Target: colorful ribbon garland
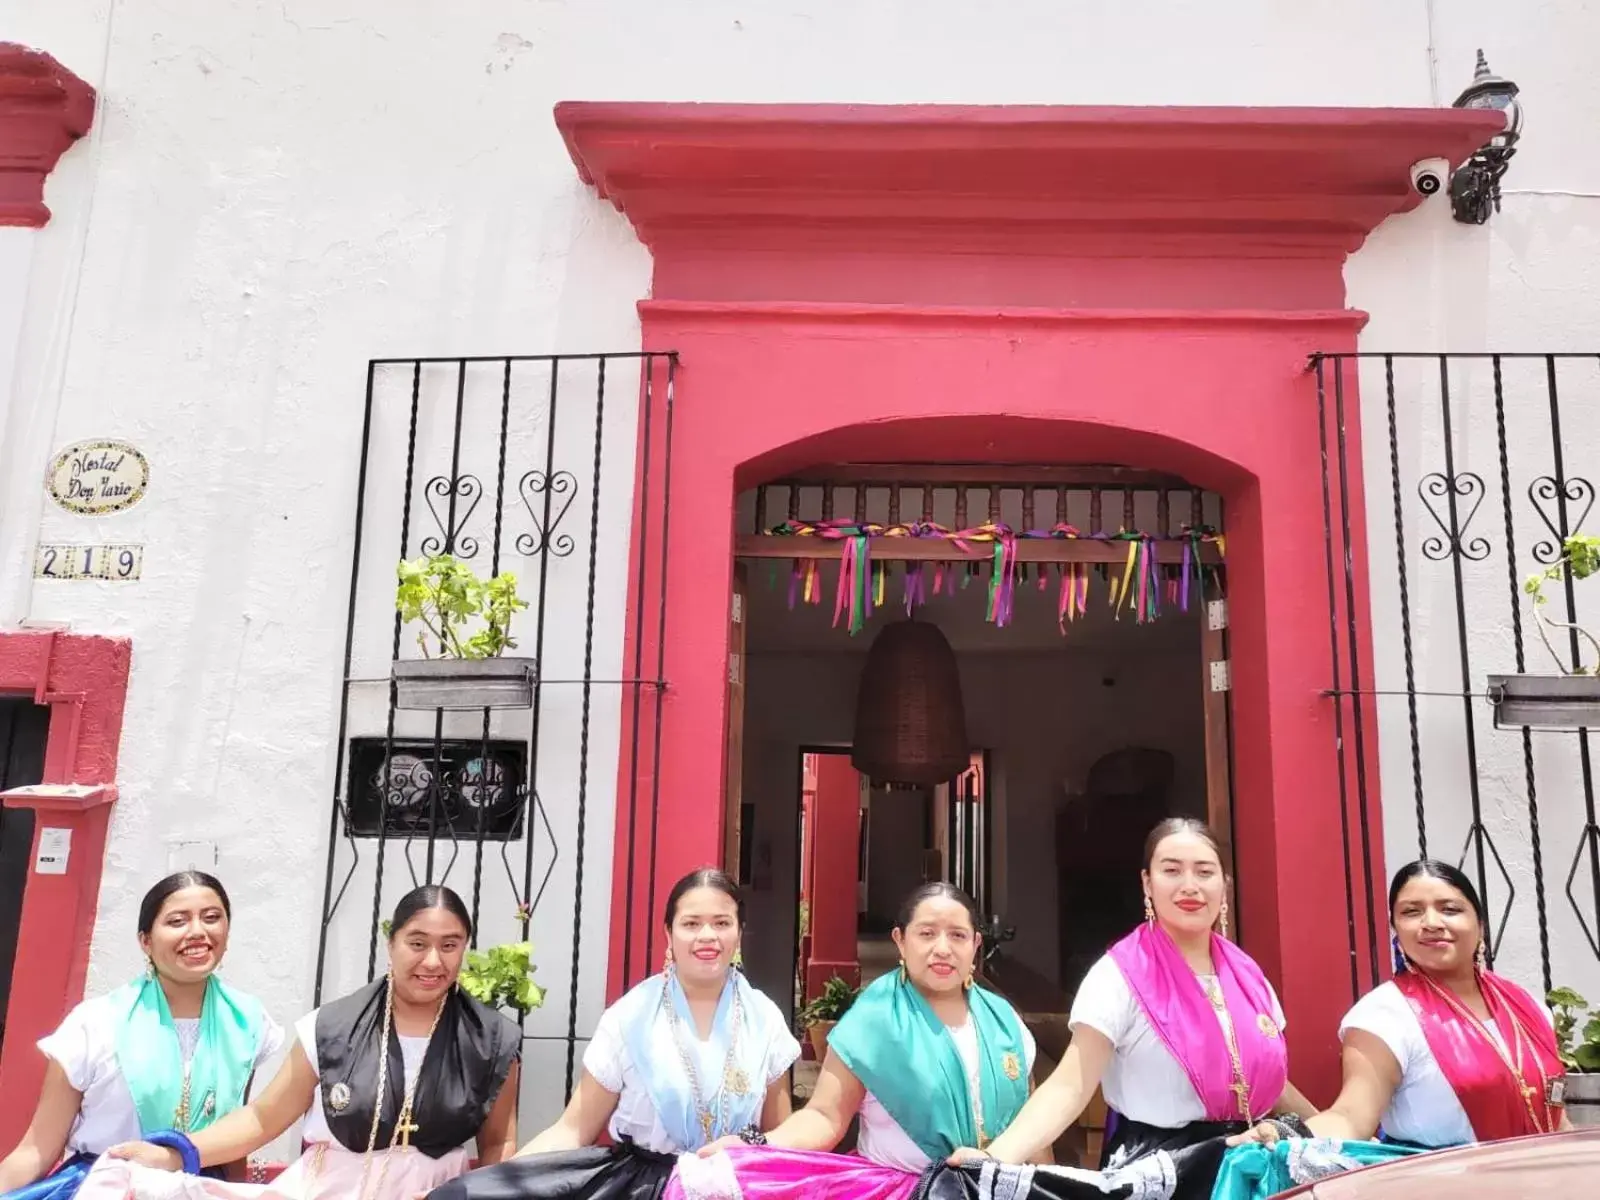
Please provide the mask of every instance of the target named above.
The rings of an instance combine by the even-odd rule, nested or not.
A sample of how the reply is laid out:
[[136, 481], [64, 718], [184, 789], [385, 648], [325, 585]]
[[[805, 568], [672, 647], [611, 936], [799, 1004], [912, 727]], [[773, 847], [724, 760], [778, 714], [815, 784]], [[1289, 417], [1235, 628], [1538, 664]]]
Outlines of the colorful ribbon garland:
[[[955, 532], [927, 520], [893, 525], [840, 519], [816, 522], [789, 520], [769, 531], [771, 536], [815, 537], [845, 542], [835, 596], [834, 627], [844, 620], [851, 635], [860, 632], [874, 609], [885, 605], [888, 564], [869, 560], [872, 538], [912, 537], [945, 540], [969, 556], [977, 545], [992, 544], [985, 619], [1001, 628], [1011, 623], [1017, 581], [1027, 579], [1029, 566], [1018, 562], [1018, 540], [1089, 538], [1102, 541], [1125, 541], [1128, 550], [1120, 578], [1101, 568], [1107, 579], [1109, 601], [1115, 620], [1127, 609], [1139, 624], [1160, 618], [1163, 589], [1168, 603], [1189, 612], [1192, 585], [1203, 596], [1206, 570], [1197, 547], [1210, 542], [1226, 557], [1225, 537], [1208, 527], [1186, 527], [1179, 537], [1157, 537], [1138, 531], [1085, 535], [1069, 525], [1059, 524], [1044, 530], [1016, 531], [994, 521]], [[1057, 614], [1061, 631], [1087, 611], [1090, 563], [1057, 564], [1058, 595]], [[820, 560], [802, 557], [793, 561], [788, 598], [791, 610], [798, 599], [809, 604], [821, 603]], [[908, 615], [931, 599], [927, 576], [929, 563], [906, 563], [902, 601]], [[957, 590], [946, 571], [957, 563], [933, 562], [931, 596]], [[1158, 564], [1156, 546], [1162, 542], [1181, 542], [1182, 562], [1176, 569]], [[965, 588], [983, 564], [969, 561], [962, 572], [960, 587]], [[1048, 588], [1048, 565], [1038, 564], [1039, 590]]]

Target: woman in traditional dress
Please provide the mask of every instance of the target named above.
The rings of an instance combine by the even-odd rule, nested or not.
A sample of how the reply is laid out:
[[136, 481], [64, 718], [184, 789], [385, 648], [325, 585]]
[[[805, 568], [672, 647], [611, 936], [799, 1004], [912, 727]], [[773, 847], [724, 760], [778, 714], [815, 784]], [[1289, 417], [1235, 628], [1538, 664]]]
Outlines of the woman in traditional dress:
[[1069, 1018], [1073, 1038], [1061, 1062], [1012, 1122], [990, 1145], [963, 1148], [951, 1162], [1025, 1163], [1045, 1150], [1078, 1118], [1099, 1086], [1112, 1113], [1103, 1153], [1104, 1185], [1162, 1199], [1209, 1196], [1226, 1139], [1268, 1114], [1308, 1115], [1316, 1111], [1288, 1081], [1283, 1014], [1278, 999], [1257, 963], [1222, 935], [1226, 930], [1226, 883], [1216, 840], [1204, 824], [1191, 818], [1171, 818], [1157, 825], [1146, 840], [1143, 879], [1147, 920], [1092, 966], [1077, 990]]
[[6, 1200], [69, 1200], [96, 1158], [114, 1144], [172, 1129], [201, 1131], [243, 1104], [253, 1072], [281, 1048], [285, 1036], [255, 998], [226, 986], [215, 974], [228, 948], [232, 905], [221, 883], [208, 874], [190, 871], [167, 876], [147, 892], [138, 911], [138, 938], [147, 963], [143, 977], [113, 992], [78, 1004], [55, 1032], [38, 1043], [48, 1060], [42, 1093], [30, 1125], [16, 1149], [0, 1163], [0, 1191]]
[[[466, 1171], [473, 1139], [481, 1162], [499, 1162], [516, 1148], [515, 1112], [521, 1037], [517, 1024], [462, 992], [455, 984], [471, 934], [471, 920], [460, 898], [448, 888], [432, 885], [416, 888], [399, 902], [390, 925], [388, 976], [305, 1016], [295, 1027], [297, 1041], [277, 1076], [254, 1102], [195, 1135], [113, 1146], [86, 1179], [80, 1200], [122, 1200], [145, 1193], [208, 1200], [332, 1200], [407, 1200]], [[170, 1177], [151, 1179], [151, 1167], [193, 1176], [203, 1167], [244, 1157], [276, 1139], [303, 1116], [306, 1152], [272, 1185], [227, 1184], [193, 1177], [175, 1186]]]
[[1455, 866], [1424, 858], [1398, 870], [1389, 889], [1395, 976], [1360, 998], [1340, 1023], [1343, 1084], [1335, 1104], [1305, 1122], [1316, 1143], [1270, 1121], [1258, 1125], [1234, 1141], [1256, 1144], [1229, 1152], [1217, 1192], [1231, 1196], [1263, 1196], [1330, 1173], [1415, 1152], [1571, 1128], [1562, 1104], [1565, 1076], [1549, 1011], [1521, 987], [1487, 968], [1483, 906], [1471, 881]]
[[[865, 988], [833, 1030], [813, 1094], [806, 1106], [764, 1137], [745, 1131], [700, 1151], [712, 1163], [725, 1152], [744, 1200], [800, 1200], [817, 1196], [844, 1200], [902, 1200], [916, 1189], [920, 1176], [964, 1144], [983, 1144], [1008, 1125], [1027, 1099], [1036, 1043], [1009, 1002], [975, 982], [981, 940], [973, 901], [951, 884], [938, 882], [921, 885], [905, 901], [892, 936], [902, 959], [898, 968]], [[690, 1179], [687, 1166], [668, 1192], [668, 1198], [712, 1192], [716, 1180]], [[860, 1122], [855, 1157], [831, 1154], [856, 1117]]]
[[[676, 882], [667, 899], [664, 916], [667, 946], [663, 971], [637, 985], [603, 1013], [583, 1057], [578, 1084], [561, 1118], [526, 1144], [513, 1161], [473, 1172], [433, 1193], [434, 1200], [532, 1200], [543, 1197], [660, 1197], [677, 1157], [735, 1131], [770, 1129], [790, 1115], [789, 1071], [801, 1048], [774, 1002], [749, 985], [738, 965], [745, 906], [736, 884], [724, 872], [703, 868]], [[612, 1147], [594, 1145], [609, 1130]]]

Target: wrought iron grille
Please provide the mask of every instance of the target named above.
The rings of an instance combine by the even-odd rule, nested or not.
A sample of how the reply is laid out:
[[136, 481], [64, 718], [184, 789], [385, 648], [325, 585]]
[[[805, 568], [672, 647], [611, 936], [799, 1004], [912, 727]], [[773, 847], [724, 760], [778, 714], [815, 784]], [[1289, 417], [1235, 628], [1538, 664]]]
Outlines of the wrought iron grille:
[[[1490, 950], [1502, 970], [1545, 987], [1593, 974], [1600, 951], [1600, 845], [1590, 731], [1552, 732], [1498, 728], [1486, 678], [1492, 674], [1561, 673], [1582, 662], [1579, 635], [1569, 630], [1555, 644], [1556, 662], [1533, 633], [1525, 579], [1557, 561], [1567, 536], [1587, 531], [1596, 489], [1575, 467], [1600, 454], [1600, 354], [1389, 354], [1313, 355], [1323, 440], [1323, 480], [1335, 757], [1346, 829], [1345, 868], [1352, 993], [1377, 974], [1387, 943], [1386, 914], [1356, 898], [1379, 894], [1369, 810], [1381, 776], [1389, 865], [1423, 854], [1458, 862], [1481, 891], [1490, 927]], [[1555, 618], [1574, 624], [1600, 609], [1600, 598], [1567, 580], [1550, 602]], [[1373, 646], [1363, 645], [1359, 612], [1370, 594]], [[1352, 505], [1364, 467], [1366, 512]]]
[[[474, 919], [476, 944], [531, 939], [546, 1004], [524, 1018], [525, 1082], [542, 1090], [537, 1107], [559, 1106], [572, 1087], [576, 1050], [603, 1004], [609, 892], [619, 759], [631, 765], [634, 778], [656, 779], [661, 739], [649, 736], [664, 664], [647, 662], [637, 622], [660, 611], [666, 566], [666, 487], [676, 355], [661, 353], [374, 360], [368, 365], [327, 864], [315, 986], [317, 1002], [376, 977], [384, 919], [400, 896], [420, 883], [447, 883], [465, 898]], [[396, 564], [405, 558], [451, 554], [485, 577], [511, 570], [527, 608], [513, 619], [514, 652], [538, 664], [529, 708], [421, 712], [400, 708], [390, 664], [418, 652], [395, 607]], [[656, 598], [627, 611], [630, 573], [637, 596]], [[558, 1096], [550, 1085], [564, 1060], [566, 1083]]]

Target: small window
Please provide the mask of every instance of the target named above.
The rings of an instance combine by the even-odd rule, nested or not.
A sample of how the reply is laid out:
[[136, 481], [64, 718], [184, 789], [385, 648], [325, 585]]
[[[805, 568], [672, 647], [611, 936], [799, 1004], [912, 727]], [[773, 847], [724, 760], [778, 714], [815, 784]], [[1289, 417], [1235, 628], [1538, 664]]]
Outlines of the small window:
[[515, 741], [447, 740], [437, 745], [431, 740], [356, 738], [351, 741], [345, 817], [348, 834], [355, 837], [389, 837], [433, 836], [471, 842], [481, 835], [484, 841], [512, 841], [522, 837], [524, 803], [526, 796], [526, 746]]

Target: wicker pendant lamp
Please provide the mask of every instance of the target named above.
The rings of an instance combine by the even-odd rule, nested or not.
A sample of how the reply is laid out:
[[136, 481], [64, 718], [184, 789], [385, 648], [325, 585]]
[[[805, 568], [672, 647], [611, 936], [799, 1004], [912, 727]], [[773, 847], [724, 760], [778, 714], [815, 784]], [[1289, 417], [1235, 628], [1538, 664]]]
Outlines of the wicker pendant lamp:
[[967, 768], [970, 755], [957, 660], [943, 633], [932, 623], [904, 620], [888, 625], [874, 638], [859, 682], [851, 760], [856, 769], [876, 782], [933, 785], [955, 778]]

